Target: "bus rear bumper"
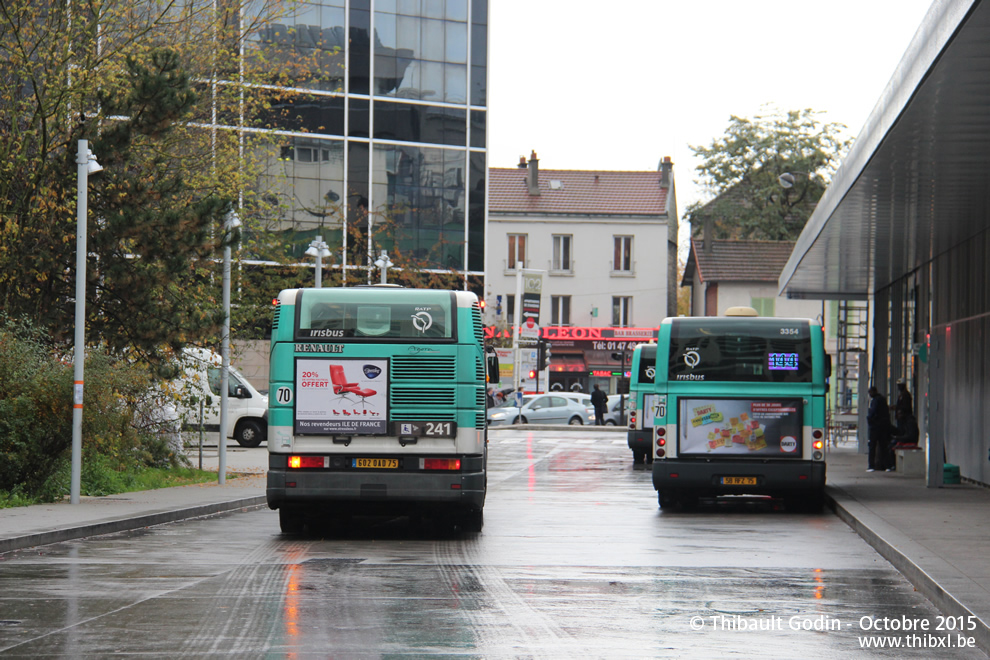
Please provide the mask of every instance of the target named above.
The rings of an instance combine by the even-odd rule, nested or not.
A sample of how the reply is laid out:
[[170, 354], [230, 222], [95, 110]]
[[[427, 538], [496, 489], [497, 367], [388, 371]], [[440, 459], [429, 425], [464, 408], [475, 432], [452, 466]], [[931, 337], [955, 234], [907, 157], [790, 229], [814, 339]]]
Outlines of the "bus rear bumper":
[[[684, 461], [674, 460], [654, 460], [652, 473], [654, 488], [661, 493], [680, 493], [703, 497], [734, 494], [750, 494], [780, 496], [810, 491], [821, 492], [824, 488], [826, 477], [826, 464], [822, 462], [802, 461], [774, 462], [770, 463], [738, 461]], [[740, 481], [739, 477], [754, 483], [742, 484], [725, 483], [728, 481]]]
[[359, 513], [367, 511], [406, 513], [420, 508], [441, 507], [481, 510], [485, 502], [486, 481], [485, 472], [429, 473], [389, 473], [377, 472], [359, 473], [270, 469], [267, 478], [267, 499], [269, 508], [276, 509], [284, 507], [304, 509], [317, 509], [329, 504], [338, 513]]
[[646, 429], [644, 430], [629, 430], [627, 433], [627, 443], [629, 448], [634, 452], [643, 452], [652, 453], [652, 443], [653, 433], [652, 429]]

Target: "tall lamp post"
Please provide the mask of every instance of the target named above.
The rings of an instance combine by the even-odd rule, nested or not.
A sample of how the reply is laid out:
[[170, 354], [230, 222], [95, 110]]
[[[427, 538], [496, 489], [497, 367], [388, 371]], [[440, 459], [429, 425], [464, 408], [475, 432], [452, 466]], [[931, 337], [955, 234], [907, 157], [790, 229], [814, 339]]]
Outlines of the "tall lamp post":
[[230, 239], [232, 232], [242, 224], [238, 216], [234, 211], [229, 211], [225, 218], [224, 225], [224, 251], [222, 297], [223, 301], [224, 319], [221, 341], [221, 353], [222, 359], [221, 384], [220, 429], [218, 444], [218, 485], [225, 485], [226, 461], [226, 431], [229, 420], [228, 412], [230, 349], [229, 343], [230, 337], [230, 298], [231, 276], [231, 254]]
[[311, 243], [305, 253], [308, 256], [316, 257], [315, 288], [322, 288], [322, 258], [333, 256], [328, 248], [328, 244], [323, 240], [322, 236], [317, 236]]
[[394, 266], [394, 265], [389, 258], [386, 250], [382, 249], [379, 257], [375, 260], [375, 264], [380, 270], [380, 284], [387, 284], [387, 269]]
[[78, 504], [80, 500], [81, 471], [82, 422], [84, 393], [86, 265], [87, 247], [88, 176], [103, 170], [89, 148], [87, 140], [79, 140], [77, 146], [77, 238], [75, 302], [74, 371], [74, 391], [70, 491], [70, 503]]

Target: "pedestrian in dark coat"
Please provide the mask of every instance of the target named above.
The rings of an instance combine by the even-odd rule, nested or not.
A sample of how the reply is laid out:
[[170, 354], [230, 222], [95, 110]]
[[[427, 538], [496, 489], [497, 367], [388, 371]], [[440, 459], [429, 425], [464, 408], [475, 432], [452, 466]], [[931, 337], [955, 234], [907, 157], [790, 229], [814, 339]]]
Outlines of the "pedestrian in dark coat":
[[595, 411], [596, 425], [604, 425], [604, 418], [606, 413], [607, 403], [607, 396], [600, 388], [598, 384], [594, 384], [594, 390], [591, 396], [591, 401]]
[[890, 415], [886, 397], [880, 393], [875, 386], [871, 386], [868, 391], [871, 398], [867, 415], [869, 434], [868, 448], [869, 452], [868, 461], [868, 472], [889, 470], [894, 468], [889, 459]]

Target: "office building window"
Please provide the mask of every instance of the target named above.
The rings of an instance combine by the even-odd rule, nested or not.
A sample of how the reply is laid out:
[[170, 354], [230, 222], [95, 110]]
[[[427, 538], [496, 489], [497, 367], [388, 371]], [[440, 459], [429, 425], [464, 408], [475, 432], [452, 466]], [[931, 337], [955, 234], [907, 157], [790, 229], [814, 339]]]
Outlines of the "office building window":
[[612, 297], [612, 323], [613, 327], [627, 327], [631, 325], [631, 311], [632, 297]]
[[552, 262], [551, 269], [555, 271], [561, 271], [570, 272], [572, 269], [571, 252], [572, 235], [553, 235]]
[[519, 267], [525, 267], [526, 257], [526, 244], [527, 234], [508, 234], [508, 252], [507, 269], [515, 269]]
[[558, 326], [565, 326], [570, 325], [570, 308], [571, 296], [551, 296], [551, 325]]
[[620, 272], [632, 272], [632, 261], [631, 257], [633, 236], [614, 236], [613, 271]]

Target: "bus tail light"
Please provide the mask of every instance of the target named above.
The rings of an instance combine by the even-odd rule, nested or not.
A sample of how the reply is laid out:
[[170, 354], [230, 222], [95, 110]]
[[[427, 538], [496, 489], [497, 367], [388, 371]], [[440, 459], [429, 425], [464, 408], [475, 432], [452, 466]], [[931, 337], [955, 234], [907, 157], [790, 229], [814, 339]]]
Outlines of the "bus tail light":
[[663, 458], [665, 455], [665, 450], [661, 448], [657, 448], [656, 454], [657, 458]]
[[461, 463], [460, 459], [430, 458], [421, 459], [421, 469], [428, 470], [451, 470], [455, 471], [461, 469]]
[[635, 410], [630, 412], [629, 427], [631, 429], [636, 429], [636, 424], [637, 414]]
[[813, 450], [820, 451], [824, 449], [824, 430], [817, 428], [812, 430], [812, 436], [813, 440], [812, 444]]
[[288, 457], [288, 467], [293, 469], [314, 468], [323, 468], [327, 466], [327, 457], [319, 456], [303, 456], [293, 455]]

